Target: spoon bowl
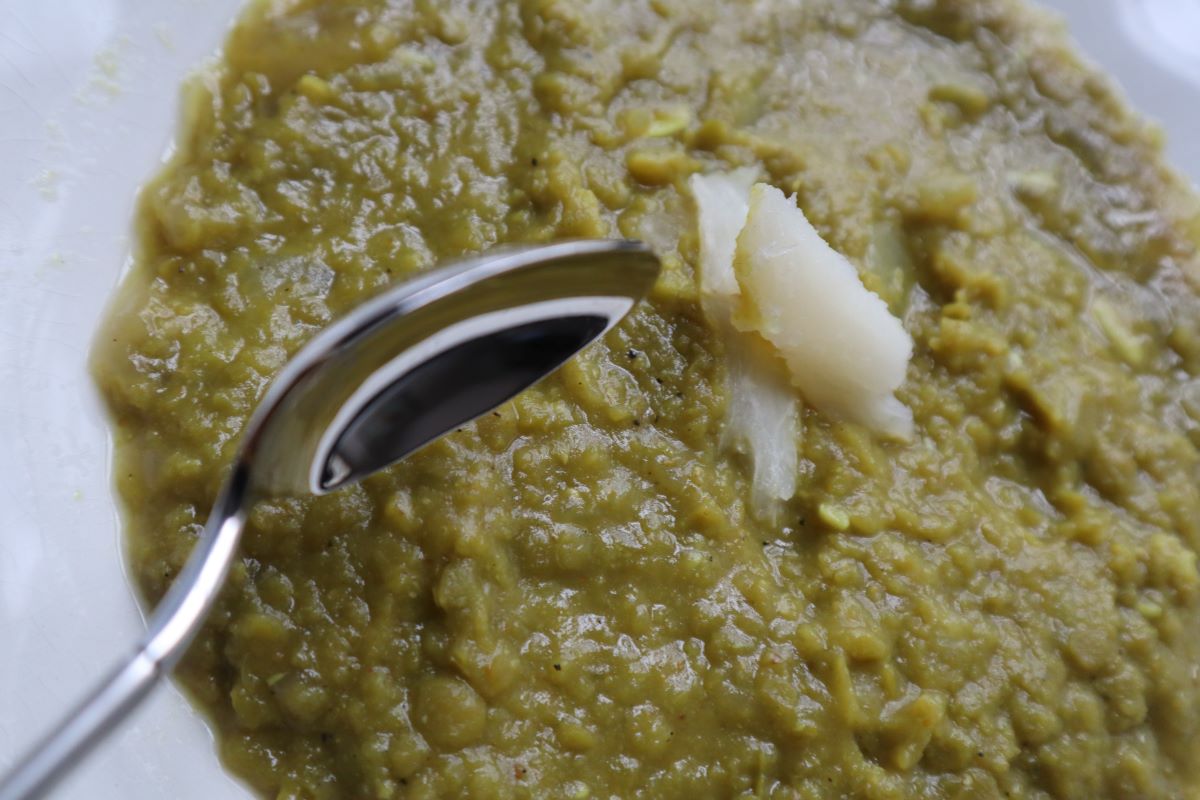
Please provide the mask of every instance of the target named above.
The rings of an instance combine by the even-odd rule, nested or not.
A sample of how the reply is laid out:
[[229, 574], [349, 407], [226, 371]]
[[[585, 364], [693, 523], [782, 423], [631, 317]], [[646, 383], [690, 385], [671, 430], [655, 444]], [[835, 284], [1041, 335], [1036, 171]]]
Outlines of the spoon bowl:
[[620, 320], [649, 289], [658, 273], [658, 260], [642, 245], [625, 241], [595, 240], [503, 249], [445, 267], [394, 288], [365, 303], [317, 335], [282, 370], [245, 429], [240, 460], [251, 470], [250, 481], [260, 492], [276, 494], [323, 494], [355, 481], [504, 402], [549, 373]]

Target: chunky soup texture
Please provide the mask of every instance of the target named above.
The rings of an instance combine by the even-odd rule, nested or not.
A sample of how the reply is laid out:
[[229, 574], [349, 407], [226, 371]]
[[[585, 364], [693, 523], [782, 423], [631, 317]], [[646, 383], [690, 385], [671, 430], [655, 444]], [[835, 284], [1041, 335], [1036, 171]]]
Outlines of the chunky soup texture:
[[[362, 484], [326, 497], [264, 500], [253, 512], [241, 559], [212, 619], [183, 664], [178, 678], [214, 722], [223, 762], [264, 796], [282, 798], [1183, 798], [1200, 790], [1200, 304], [1197, 200], [1162, 164], [1157, 132], [1127, 111], [1106, 80], [1075, 59], [1057, 22], [1022, 4], [997, 0], [281, 0], [251, 3], [232, 31], [219, 62], [187, 84], [176, 155], [142, 193], [140, 254], [97, 343], [95, 374], [115, 419], [117, 487], [125, 503], [131, 576], [151, 604], [164, 592], [190, 551], [249, 414], [278, 369], [317, 329], [380, 289], [450, 258], [504, 243], [615, 235], [646, 240], [665, 262], [652, 296], [622, 326], [533, 390]], [[798, 491], [775, 522], [760, 521], [749, 507], [749, 455], [722, 446], [727, 359], [697, 297], [698, 235], [688, 176], [749, 165], [789, 195], [903, 321], [916, 349], [900, 398], [915, 414], [912, 441], [887, 441], [858, 426], [805, 410]]]

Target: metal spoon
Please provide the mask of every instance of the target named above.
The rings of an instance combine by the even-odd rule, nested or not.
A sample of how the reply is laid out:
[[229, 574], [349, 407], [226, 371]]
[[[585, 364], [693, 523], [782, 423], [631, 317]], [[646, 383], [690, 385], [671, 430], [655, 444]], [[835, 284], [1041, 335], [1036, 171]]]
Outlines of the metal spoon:
[[439, 269], [366, 302], [313, 338], [278, 375], [244, 430], [238, 454], [192, 555], [149, 621], [148, 631], [132, 655], [113, 672], [0, 782], [0, 800], [38, 798], [139, 703], [180, 658], [205, 619], [233, 563], [249, 509], [258, 498], [279, 495], [323, 494], [354, 483], [499, 405], [548, 374], [619, 322], [653, 284], [660, 262], [639, 242], [590, 240], [502, 250]]

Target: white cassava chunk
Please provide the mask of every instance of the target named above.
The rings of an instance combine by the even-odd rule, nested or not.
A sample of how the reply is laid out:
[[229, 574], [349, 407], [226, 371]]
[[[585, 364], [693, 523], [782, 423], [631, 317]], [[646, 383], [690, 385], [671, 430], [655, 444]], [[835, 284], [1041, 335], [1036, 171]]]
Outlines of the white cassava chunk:
[[908, 439], [912, 431], [912, 412], [893, 396], [905, 377], [913, 346], [912, 339], [881, 298], [865, 288], [852, 264], [823, 240], [794, 202], [776, 188], [760, 183], [751, 188], [749, 211], [737, 243], [734, 264], [740, 295], [733, 319], [739, 330], [758, 333], [778, 350], [788, 366], [793, 385], [821, 412], [863, 424], [887, 435]]
[[739, 286], [732, 266], [737, 239], [748, 212], [749, 189], [755, 178], [755, 171], [747, 167], [728, 174], [696, 175], [691, 178], [691, 186], [698, 213], [700, 240], [700, 284], [703, 307], [713, 327], [725, 340], [727, 359], [727, 410], [721, 445], [743, 450], [753, 464], [752, 510], [759, 518], [772, 519], [777, 515], [782, 501], [794, 495], [797, 480], [800, 427], [798, 400], [775, 353], [758, 335], [741, 333], [732, 324], [732, 314], [738, 299]]

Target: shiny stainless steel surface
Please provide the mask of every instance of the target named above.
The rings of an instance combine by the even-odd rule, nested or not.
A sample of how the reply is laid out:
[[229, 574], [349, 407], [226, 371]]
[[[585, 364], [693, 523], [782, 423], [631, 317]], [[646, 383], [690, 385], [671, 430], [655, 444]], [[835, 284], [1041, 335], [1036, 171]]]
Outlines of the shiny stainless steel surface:
[[133, 653], [0, 783], [0, 800], [22, 800], [43, 796], [60, 776], [133, 709], [180, 658], [205, 619], [235, 559], [249, 509], [256, 498], [282, 494], [324, 493], [358, 481], [509, 399], [548, 374], [620, 321], [655, 282], [659, 260], [640, 243], [617, 240], [583, 240], [500, 250], [439, 269], [366, 302], [313, 338], [279, 374], [244, 429], [239, 451], [193, 554], [150, 620], [149, 630]]

